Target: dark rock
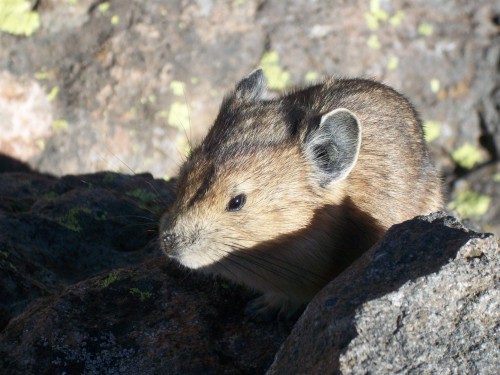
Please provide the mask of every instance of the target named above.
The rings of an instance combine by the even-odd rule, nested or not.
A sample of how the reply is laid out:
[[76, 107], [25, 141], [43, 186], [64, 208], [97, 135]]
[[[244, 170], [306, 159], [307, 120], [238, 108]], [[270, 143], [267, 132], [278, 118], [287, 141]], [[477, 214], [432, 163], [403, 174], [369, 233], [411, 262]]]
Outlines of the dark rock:
[[0, 173], [0, 275], [2, 282], [0, 293], [0, 367], [5, 374], [263, 374], [291, 328], [291, 323], [258, 324], [245, 318], [243, 313], [246, 303], [256, 296], [238, 287], [184, 271], [169, 263], [157, 248], [155, 227], [160, 214], [173, 198], [171, 183], [154, 179], [149, 175], [128, 176], [108, 172], [91, 175], [69, 176], [57, 178], [40, 174]]
[[154, 230], [161, 211], [173, 197], [169, 184], [160, 180], [155, 180], [149, 175], [128, 176], [105, 172], [93, 175], [67, 176], [60, 179], [42, 174], [30, 173], [0, 173], [0, 274], [4, 286], [0, 291], [1, 328], [5, 325], [13, 315], [20, 312], [33, 298], [58, 291], [63, 287], [87, 278], [105, 270], [137, 263], [156, 251], [150, 242], [154, 241], [156, 234]]
[[498, 343], [498, 325], [500, 321], [498, 270], [500, 266], [500, 245], [492, 235], [481, 234], [467, 230], [451, 217], [438, 213], [425, 217], [420, 217], [392, 227], [383, 239], [317, 295], [309, 305], [278, 353], [268, 374], [326, 374], [343, 373], [364, 374], [368, 372], [379, 373], [441, 373], [454, 369], [461, 373], [494, 373], [500, 366], [500, 351]]
[[45, 298], [33, 304], [22, 314], [13, 320], [0, 336], [0, 365], [9, 374], [41, 373], [46, 374], [263, 374], [290, 328], [286, 325], [256, 323], [242, 318], [245, 304], [252, 295], [237, 288], [178, 270], [162, 257], [151, 259], [136, 267], [116, 269], [107, 274], [81, 282], [52, 297]]

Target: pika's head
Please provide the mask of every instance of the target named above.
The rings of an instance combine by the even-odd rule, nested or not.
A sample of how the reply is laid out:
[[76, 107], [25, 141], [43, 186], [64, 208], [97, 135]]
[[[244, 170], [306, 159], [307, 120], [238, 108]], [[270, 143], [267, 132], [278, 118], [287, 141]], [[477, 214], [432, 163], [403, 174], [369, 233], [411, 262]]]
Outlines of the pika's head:
[[263, 99], [265, 88], [265, 79], [261, 70], [256, 70], [238, 84], [233, 92], [225, 98], [216, 121], [201, 145], [194, 149], [179, 172], [175, 202], [163, 216], [160, 225], [160, 242], [164, 252], [188, 268], [196, 269], [212, 266], [230, 255], [248, 254], [272, 243], [277, 239], [300, 232], [307, 241], [307, 229], [317, 211], [334, 199], [342, 184], [356, 164], [361, 142], [361, 129], [356, 116], [347, 109], [337, 109], [321, 114], [285, 96], [268, 100]]

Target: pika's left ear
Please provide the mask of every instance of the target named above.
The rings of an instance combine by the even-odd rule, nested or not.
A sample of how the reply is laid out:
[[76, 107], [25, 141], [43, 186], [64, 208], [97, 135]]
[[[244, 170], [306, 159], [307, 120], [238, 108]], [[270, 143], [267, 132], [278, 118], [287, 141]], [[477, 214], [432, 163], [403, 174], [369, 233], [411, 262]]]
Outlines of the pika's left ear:
[[258, 68], [251, 73], [246, 77], [241, 80], [236, 86], [234, 94], [236, 98], [241, 99], [247, 101], [253, 101], [261, 99], [266, 89], [267, 82], [262, 69]]
[[305, 153], [307, 158], [312, 161], [318, 174], [320, 185], [324, 187], [329, 184], [346, 178], [353, 168], [357, 161], [361, 144], [361, 128], [358, 120], [355, 114], [344, 108], [339, 108], [323, 115], [318, 128], [307, 136], [304, 146]]

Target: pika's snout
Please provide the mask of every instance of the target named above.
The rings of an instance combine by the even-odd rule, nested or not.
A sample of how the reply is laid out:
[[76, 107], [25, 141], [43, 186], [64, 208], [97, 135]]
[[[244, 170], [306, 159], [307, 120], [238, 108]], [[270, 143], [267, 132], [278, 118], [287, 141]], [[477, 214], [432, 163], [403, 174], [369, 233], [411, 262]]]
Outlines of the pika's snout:
[[172, 232], [164, 232], [161, 238], [162, 250], [168, 255], [176, 248], [178, 247], [179, 243], [179, 239], [178, 235]]

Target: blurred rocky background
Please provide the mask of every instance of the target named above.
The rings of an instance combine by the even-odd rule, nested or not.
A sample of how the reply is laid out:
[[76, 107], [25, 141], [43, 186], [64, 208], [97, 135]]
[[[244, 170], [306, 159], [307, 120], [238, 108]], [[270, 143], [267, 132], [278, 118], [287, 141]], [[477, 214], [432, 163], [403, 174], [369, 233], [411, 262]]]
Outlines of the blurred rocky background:
[[485, 230], [500, 233], [500, 169], [499, 165], [500, 127], [499, 106], [500, 2], [492, 0], [435, 0], [431, 1], [375, 0], [342, 1], [204, 0], [122, 0], [118, 1], [74, 0], [1, 0], [0, 12], [0, 152], [29, 163], [35, 169], [57, 175], [87, 173], [104, 170], [131, 173], [148, 171], [160, 179], [174, 176], [191, 144], [198, 142], [212, 123], [224, 94], [242, 77], [259, 65], [263, 67], [274, 91], [319, 80], [329, 75], [370, 77], [387, 83], [403, 93], [415, 104], [425, 124], [427, 139], [449, 193], [449, 206], [462, 216], [474, 219]]

